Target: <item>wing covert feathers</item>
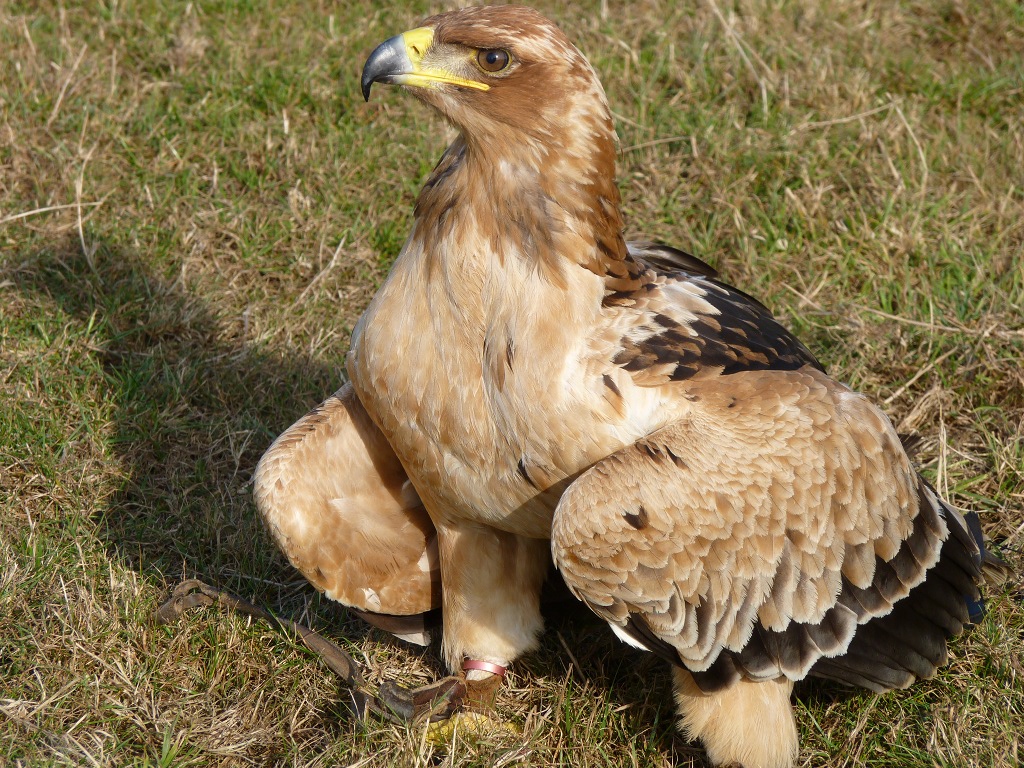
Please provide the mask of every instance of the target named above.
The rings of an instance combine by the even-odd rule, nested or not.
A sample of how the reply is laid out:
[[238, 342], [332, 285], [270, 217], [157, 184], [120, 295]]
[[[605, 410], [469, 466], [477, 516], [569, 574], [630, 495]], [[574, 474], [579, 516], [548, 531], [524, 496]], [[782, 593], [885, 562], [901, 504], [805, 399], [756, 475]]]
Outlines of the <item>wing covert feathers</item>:
[[366, 413], [350, 385], [344, 387], [281, 434], [260, 460], [253, 482], [256, 505], [273, 537], [294, 566], [320, 591], [345, 605], [368, 612], [406, 616], [440, 607], [440, 582], [436, 530], [388, 442]]
[[707, 275], [706, 265], [693, 258], [693, 266], [686, 266], [685, 253], [671, 254], [672, 261], [657, 251], [637, 251], [640, 260], [631, 262], [630, 267], [638, 273], [631, 285], [607, 292], [602, 304], [612, 312], [627, 313], [638, 320], [620, 338], [612, 362], [626, 371], [642, 386], [658, 386], [713, 376], [760, 370], [798, 370], [807, 366], [823, 370], [822, 366], [799, 340], [776, 320], [770, 311], [754, 298]]
[[967, 617], [964, 596], [977, 595], [978, 551], [959, 514], [944, 504], [913, 470], [888, 419], [864, 398], [809, 366], [797, 371], [751, 371], [688, 384], [683, 395], [694, 404], [687, 416], [595, 464], [568, 488], [556, 510], [552, 535], [553, 556], [571, 590], [603, 618], [618, 625], [644, 645], [690, 670], [703, 690], [719, 690], [740, 679], [804, 678], [808, 673], [852, 682], [878, 690], [906, 685], [916, 677], [930, 675], [945, 659], [945, 637], [960, 630]]
[[631, 256], [659, 269], [669, 272], [681, 271], [713, 278], [718, 277], [718, 272], [707, 263], [689, 253], [663, 243], [659, 243], [643, 241], [626, 242], [628, 252]]

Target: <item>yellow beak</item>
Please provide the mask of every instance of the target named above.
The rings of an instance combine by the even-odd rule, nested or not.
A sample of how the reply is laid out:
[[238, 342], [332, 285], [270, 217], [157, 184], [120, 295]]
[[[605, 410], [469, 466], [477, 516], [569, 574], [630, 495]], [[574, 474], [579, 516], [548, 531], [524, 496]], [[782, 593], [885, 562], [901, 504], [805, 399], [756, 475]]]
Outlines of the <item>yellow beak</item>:
[[361, 78], [361, 86], [364, 97], [368, 101], [372, 84], [377, 82], [427, 88], [445, 84], [488, 91], [489, 85], [478, 81], [465, 79], [437, 66], [423, 65], [424, 58], [433, 43], [434, 30], [429, 27], [420, 27], [391, 38], [379, 45], [371, 54], [364, 65]]

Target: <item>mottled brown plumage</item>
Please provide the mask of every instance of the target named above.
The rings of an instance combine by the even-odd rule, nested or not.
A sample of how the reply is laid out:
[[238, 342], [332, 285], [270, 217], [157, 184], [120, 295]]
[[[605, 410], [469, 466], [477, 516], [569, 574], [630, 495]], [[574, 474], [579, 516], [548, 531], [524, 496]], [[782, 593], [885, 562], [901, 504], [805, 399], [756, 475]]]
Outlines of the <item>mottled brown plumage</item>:
[[[460, 131], [417, 198], [414, 227], [391, 272], [354, 330], [348, 364], [352, 387], [286, 432], [263, 459], [256, 479], [257, 502], [282, 548], [314, 584], [347, 605], [384, 614], [413, 614], [443, 605], [443, 650], [454, 670], [468, 657], [504, 666], [537, 645], [540, 587], [553, 558], [570, 589], [626, 640], [664, 656], [675, 665], [676, 696], [686, 732], [703, 740], [714, 763], [790, 766], [798, 745], [789, 699], [793, 681], [815, 674], [883, 690], [932, 674], [945, 660], [945, 638], [962, 630], [979, 575], [979, 550], [961, 517], [918, 477], [888, 419], [866, 399], [827, 376], [810, 352], [751, 297], [718, 281], [713, 269], [679, 250], [647, 243], [626, 244], [614, 176], [615, 136], [604, 93], [590, 65], [555, 26], [529, 9], [504, 6], [445, 13], [378, 47], [363, 70], [364, 94], [376, 82], [402, 83]], [[494, 73], [484, 66], [507, 55], [508, 67]]]

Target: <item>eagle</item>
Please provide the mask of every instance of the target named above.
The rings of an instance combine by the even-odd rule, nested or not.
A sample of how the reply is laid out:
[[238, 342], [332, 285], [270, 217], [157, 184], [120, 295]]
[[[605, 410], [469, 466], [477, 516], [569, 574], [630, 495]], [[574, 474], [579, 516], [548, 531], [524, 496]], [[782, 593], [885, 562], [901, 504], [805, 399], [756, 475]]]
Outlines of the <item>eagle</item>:
[[527, 7], [499, 6], [448, 11], [380, 44], [364, 64], [361, 86], [367, 100], [374, 83], [400, 85], [458, 130], [416, 199], [413, 227], [388, 276], [354, 329], [347, 359], [348, 384], [279, 437], [258, 464], [254, 484], [257, 507], [281, 549], [317, 589], [402, 638], [426, 644], [439, 624], [444, 660], [469, 685], [493, 691], [512, 662], [535, 647], [542, 629], [541, 592], [552, 562], [570, 591], [626, 642], [670, 661], [681, 729], [703, 743], [713, 764], [773, 768], [794, 765], [799, 740], [790, 699], [795, 682], [813, 675], [884, 692], [930, 676], [947, 661], [947, 639], [960, 633], [980, 605], [981, 535], [917, 473], [890, 421], [876, 405], [829, 375], [811, 352], [758, 301], [721, 281], [712, 267], [676, 248], [627, 240], [615, 175], [616, 135], [603, 87], [587, 59], [553, 23]]

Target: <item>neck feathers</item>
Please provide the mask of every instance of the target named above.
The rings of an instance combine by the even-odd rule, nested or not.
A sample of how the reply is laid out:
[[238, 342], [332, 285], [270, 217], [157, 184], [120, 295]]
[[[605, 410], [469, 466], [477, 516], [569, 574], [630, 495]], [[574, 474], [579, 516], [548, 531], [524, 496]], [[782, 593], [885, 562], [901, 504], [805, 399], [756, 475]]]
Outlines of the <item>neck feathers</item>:
[[450, 249], [485, 248], [502, 263], [511, 258], [529, 261], [552, 282], [567, 287], [573, 267], [581, 267], [597, 275], [614, 280], [625, 277], [629, 271], [618, 189], [615, 182], [615, 135], [603, 94], [581, 93], [567, 114], [557, 121], [540, 113], [530, 133], [509, 128], [504, 136], [492, 129], [473, 139], [465, 132], [449, 147], [428, 180], [416, 203], [416, 233], [428, 258], [444, 258]]

